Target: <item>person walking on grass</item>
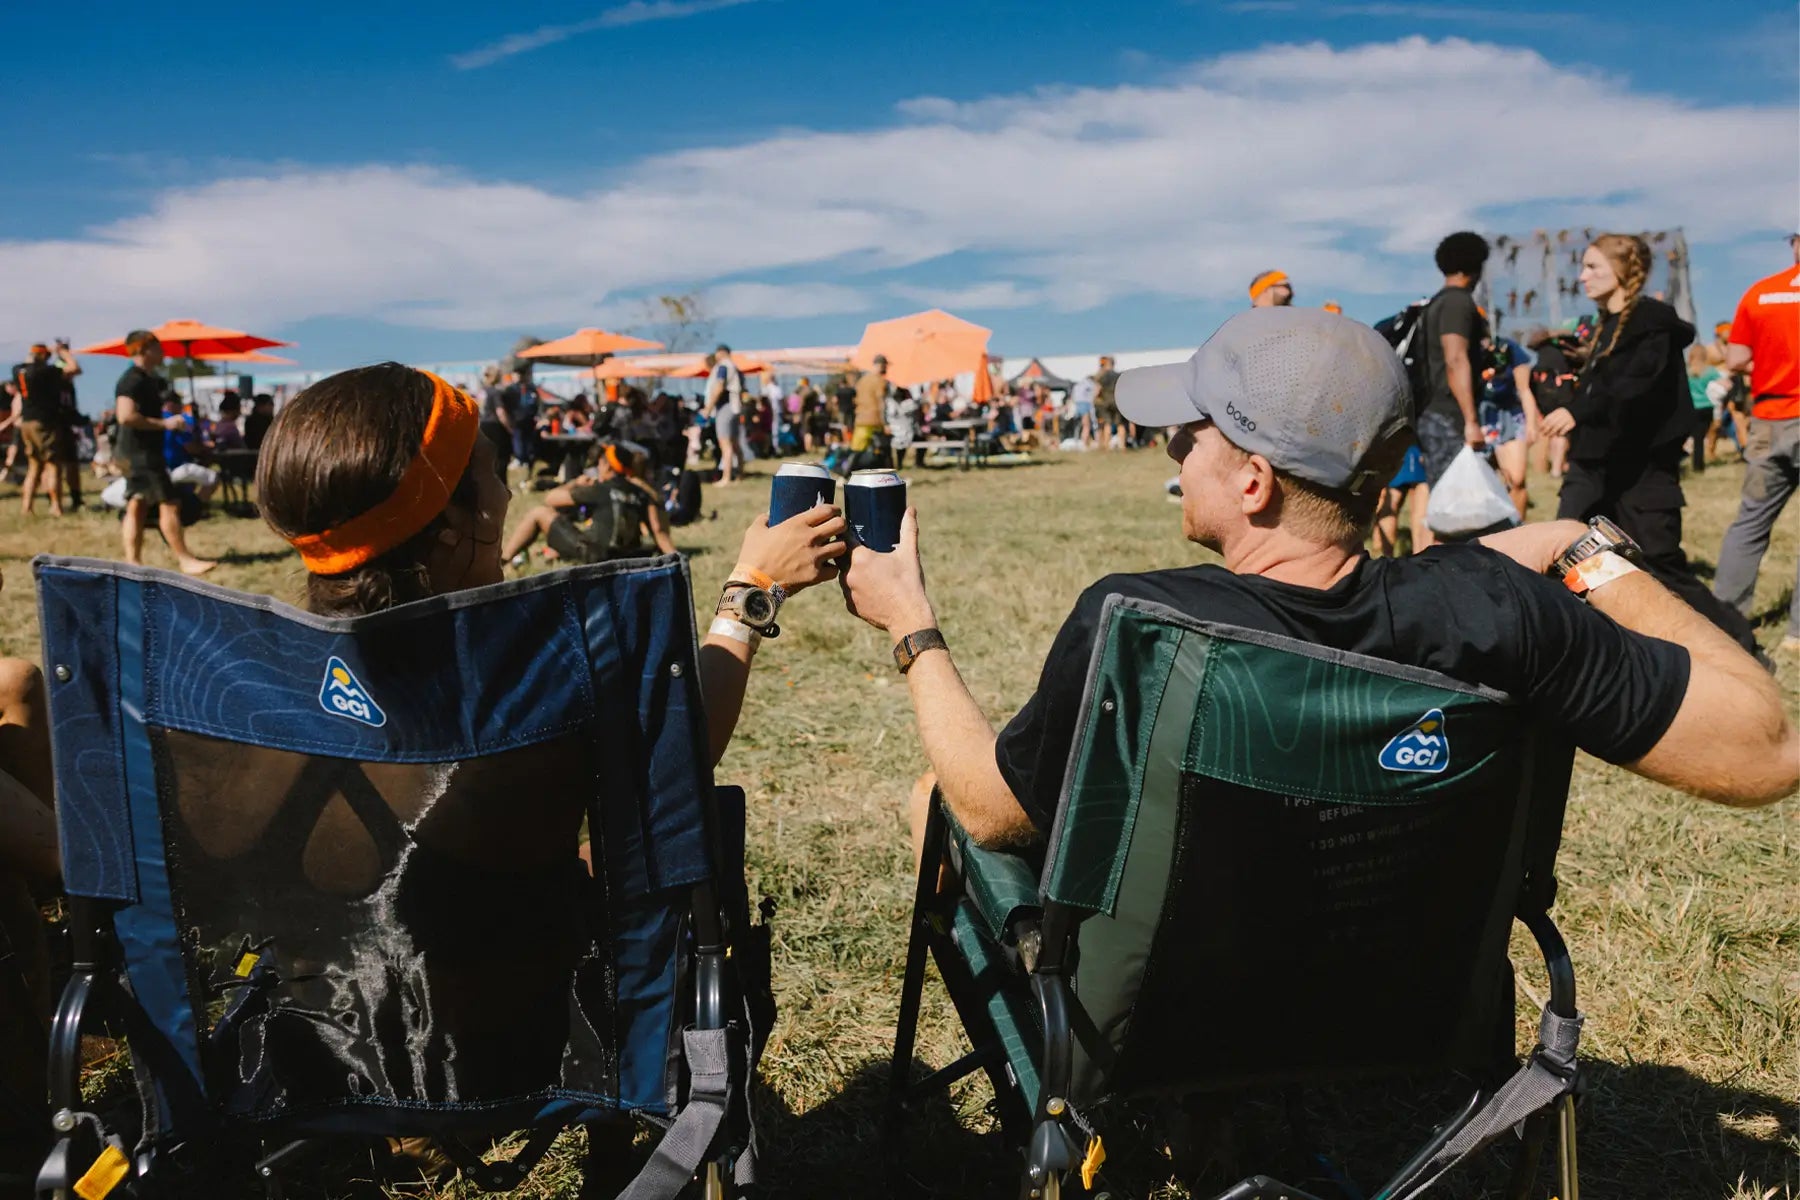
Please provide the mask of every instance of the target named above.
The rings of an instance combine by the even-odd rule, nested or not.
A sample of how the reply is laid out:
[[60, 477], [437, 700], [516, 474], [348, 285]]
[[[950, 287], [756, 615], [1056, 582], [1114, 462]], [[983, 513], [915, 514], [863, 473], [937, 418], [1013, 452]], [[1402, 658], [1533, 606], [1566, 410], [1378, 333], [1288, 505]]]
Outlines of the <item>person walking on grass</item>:
[[713, 420], [718, 449], [719, 487], [729, 486], [741, 476], [744, 453], [742, 430], [744, 383], [743, 375], [733, 359], [730, 347], [722, 344], [716, 348], [707, 381], [704, 414]]
[[1482, 383], [1475, 362], [1487, 325], [1471, 292], [1481, 278], [1490, 250], [1487, 241], [1476, 233], [1466, 231], [1450, 234], [1436, 247], [1435, 262], [1443, 278], [1443, 287], [1432, 297], [1420, 319], [1424, 348], [1424, 395], [1415, 397], [1419, 412], [1416, 422], [1416, 435], [1428, 484], [1435, 485], [1465, 446], [1483, 450], [1487, 440], [1477, 412]]
[[[1757, 575], [1773, 529], [1800, 482], [1800, 233], [1789, 239], [1795, 265], [1758, 281], [1744, 294], [1733, 320], [1723, 366], [1733, 375], [1748, 376], [1752, 402], [1747, 435], [1743, 446], [1746, 469], [1739, 510], [1723, 538], [1713, 590], [1718, 599], [1746, 617], [1751, 613]], [[1800, 652], [1800, 580], [1797, 576], [1786, 634], [1780, 645], [1784, 652]]]
[[1633, 235], [1601, 234], [1584, 250], [1580, 282], [1599, 309], [1599, 319], [1582, 348], [1581, 372], [1570, 400], [1543, 418], [1543, 432], [1570, 437], [1569, 461], [1560, 492], [1558, 518], [1582, 520], [1606, 516], [1641, 545], [1646, 567], [1663, 583], [1750, 652], [1758, 651], [1748, 620], [1713, 595], [1697, 578], [1682, 546], [1684, 496], [1680, 482], [1680, 466], [1693, 421], [1684, 354], [1696, 331], [1666, 303], [1644, 293], [1653, 259], [1647, 242]]
[[26, 518], [33, 515], [36, 495], [40, 485], [48, 499], [51, 516], [63, 516], [62, 486], [68, 482], [79, 508], [80, 487], [76, 472], [71, 410], [64, 402], [64, 392], [81, 369], [65, 342], [56, 343], [54, 363], [51, 348], [41, 342], [30, 347], [29, 360], [13, 369], [14, 396], [13, 407], [20, 442], [28, 461], [21, 496], [21, 511]]
[[189, 551], [180, 517], [179, 497], [170, 478], [164, 451], [165, 434], [186, 428], [182, 415], [161, 416], [164, 384], [156, 370], [164, 360], [162, 345], [154, 333], [138, 329], [127, 335], [126, 346], [133, 364], [120, 377], [114, 389], [118, 430], [115, 454], [126, 475], [126, 507], [121, 529], [126, 562], [140, 564], [146, 523], [154, 510], [158, 527], [184, 575], [201, 576], [217, 566], [217, 561], [202, 559]]
[[1775, 682], [1762, 666], [1634, 563], [1631, 540], [1605, 523], [1543, 522], [1402, 559], [1371, 559], [1363, 548], [1381, 491], [1409, 442], [1411, 402], [1404, 370], [1386, 340], [1364, 325], [1319, 311], [1289, 308], [1243, 312], [1229, 321], [1186, 363], [1125, 371], [1116, 393], [1124, 416], [1148, 427], [1175, 427], [1167, 452], [1181, 466], [1183, 536], [1221, 555], [1224, 563], [1107, 576], [1084, 591], [1051, 647], [1035, 694], [997, 736], [959, 672], [924, 582], [917, 512], [908, 510], [895, 552], [853, 547], [842, 583], [850, 612], [891, 636], [932, 770], [912, 792], [915, 852], [934, 784], [962, 829], [982, 847], [1040, 847], [1058, 816], [1069, 750], [1084, 708], [1084, 685], [1109, 594], [1150, 600], [1196, 618], [1432, 670], [1513, 696], [1531, 718], [1567, 732], [1581, 748], [1639, 774], [1707, 799], [1738, 806], [1772, 803], [1800, 786], [1800, 740]]

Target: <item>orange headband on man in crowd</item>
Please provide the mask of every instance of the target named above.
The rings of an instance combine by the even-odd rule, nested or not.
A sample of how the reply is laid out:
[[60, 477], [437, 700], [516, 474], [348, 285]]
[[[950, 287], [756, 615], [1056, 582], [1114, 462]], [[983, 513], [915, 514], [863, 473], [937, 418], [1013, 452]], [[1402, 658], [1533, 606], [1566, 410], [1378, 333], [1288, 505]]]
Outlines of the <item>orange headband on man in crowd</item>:
[[420, 447], [392, 494], [374, 507], [327, 531], [290, 538], [308, 570], [317, 575], [335, 575], [360, 567], [416, 536], [446, 508], [453, 492], [469, 464], [479, 427], [479, 408], [469, 396], [432, 373], [420, 371], [433, 385], [432, 406]]
[[1265, 290], [1272, 286], [1289, 283], [1289, 278], [1285, 273], [1279, 270], [1270, 270], [1256, 277], [1249, 288], [1249, 297], [1253, 301]]

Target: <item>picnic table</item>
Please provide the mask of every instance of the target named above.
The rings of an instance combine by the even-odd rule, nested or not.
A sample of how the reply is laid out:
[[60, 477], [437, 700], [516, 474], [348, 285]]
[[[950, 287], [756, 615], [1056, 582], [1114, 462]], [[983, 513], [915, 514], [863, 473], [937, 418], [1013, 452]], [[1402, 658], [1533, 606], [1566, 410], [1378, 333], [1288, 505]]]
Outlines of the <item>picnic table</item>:
[[989, 423], [985, 417], [955, 418], [933, 422], [929, 426], [930, 437], [914, 444], [914, 448], [949, 454], [960, 458], [960, 469], [967, 470], [973, 459], [986, 466], [985, 445], [980, 435]]

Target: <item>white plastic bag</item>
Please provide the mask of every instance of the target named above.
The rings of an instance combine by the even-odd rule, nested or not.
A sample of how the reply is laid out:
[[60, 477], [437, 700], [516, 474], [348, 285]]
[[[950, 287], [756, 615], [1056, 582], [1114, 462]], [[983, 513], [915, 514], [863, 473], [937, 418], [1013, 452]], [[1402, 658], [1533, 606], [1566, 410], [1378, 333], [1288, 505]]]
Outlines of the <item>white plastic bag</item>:
[[1475, 534], [1498, 525], [1518, 525], [1518, 514], [1504, 481], [1483, 454], [1465, 445], [1444, 474], [1430, 489], [1427, 523], [1433, 532], [1446, 537]]

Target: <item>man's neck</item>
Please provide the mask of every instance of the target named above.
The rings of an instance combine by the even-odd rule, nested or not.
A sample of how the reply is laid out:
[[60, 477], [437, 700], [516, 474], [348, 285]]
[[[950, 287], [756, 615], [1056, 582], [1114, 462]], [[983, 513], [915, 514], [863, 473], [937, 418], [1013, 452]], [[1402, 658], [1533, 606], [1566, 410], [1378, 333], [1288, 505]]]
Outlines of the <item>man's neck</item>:
[[1282, 533], [1278, 528], [1251, 531], [1233, 543], [1223, 547], [1224, 566], [1233, 573], [1258, 576], [1286, 584], [1324, 590], [1332, 586], [1351, 573], [1364, 556], [1360, 549], [1352, 550], [1340, 545], [1310, 542]]
[[1454, 287], [1472, 291], [1475, 280], [1465, 274], [1457, 273], [1444, 276], [1444, 286], [1449, 287]]

